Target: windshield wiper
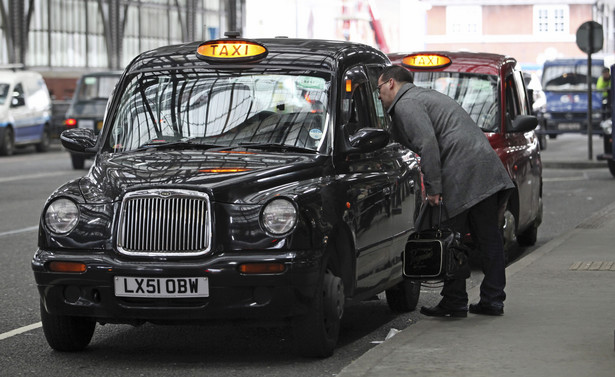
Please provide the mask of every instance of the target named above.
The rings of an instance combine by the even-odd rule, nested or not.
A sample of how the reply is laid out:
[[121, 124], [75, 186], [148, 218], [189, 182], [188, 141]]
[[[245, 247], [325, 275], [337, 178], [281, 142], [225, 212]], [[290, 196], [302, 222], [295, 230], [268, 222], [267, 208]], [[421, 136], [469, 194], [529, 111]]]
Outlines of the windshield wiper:
[[154, 148], [157, 149], [203, 149], [224, 148], [224, 146], [213, 144], [209, 144], [196, 142], [188, 140], [178, 140], [180, 141], [165, 142], [161, 142], [151, 141], [146, 143], [135, 149], [136, 151], [140, 151]]
[[260, 143], [244, 142], [240, 142], [238, 145], [242, 147], [249, 148], [261, 149], [270, 150], [276, 150], [297, 152], [310, 153], [317, 153], [314, 149], [290, 145], [277, 143]]

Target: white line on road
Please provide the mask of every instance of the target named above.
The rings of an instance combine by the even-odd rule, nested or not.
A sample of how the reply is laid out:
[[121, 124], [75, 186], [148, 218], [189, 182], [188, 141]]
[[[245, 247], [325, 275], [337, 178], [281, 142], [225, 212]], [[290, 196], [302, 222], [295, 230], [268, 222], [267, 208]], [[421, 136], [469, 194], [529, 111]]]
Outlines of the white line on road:
[[0, 232], [0, 237], [26, 232], [37, 230], [38, 230], [39, 227], [37, 226], [32, 226], [30, 227], [24, 228], [16, 230], [4, 232]]
[[561, 178], [543, 178], [543, 182], [556, 182], [575, 181], [581, 181], [588, 180], [588, 178], [586, 177], [563, 177]]
[[0, 334], [0, 340], [3, 340], [22, 333], [36, 329], [42, 327], [42, 322], [39, 322], [19, 328], [2, 334]]

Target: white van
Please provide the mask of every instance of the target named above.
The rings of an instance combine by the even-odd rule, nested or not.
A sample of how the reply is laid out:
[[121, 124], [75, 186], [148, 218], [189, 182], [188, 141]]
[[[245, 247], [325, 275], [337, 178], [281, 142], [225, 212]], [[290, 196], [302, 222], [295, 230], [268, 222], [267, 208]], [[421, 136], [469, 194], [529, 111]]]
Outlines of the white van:
[[35, 145], [37, 152], [43, 152], [48, 149], [50, 142], [51, 108], [51, 99], [46, 85], [41, 75], [35, 72], [19, 70], [14, 71], [6, 70], [0, 70], [0, 155], [11, 155], [16, 147]]

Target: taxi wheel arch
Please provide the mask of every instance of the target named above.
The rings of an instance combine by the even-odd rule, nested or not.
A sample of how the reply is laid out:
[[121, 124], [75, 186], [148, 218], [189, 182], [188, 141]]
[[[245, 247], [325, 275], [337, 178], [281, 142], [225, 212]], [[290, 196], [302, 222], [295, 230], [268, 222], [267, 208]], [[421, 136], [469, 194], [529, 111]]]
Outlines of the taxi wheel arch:
[[12, 127], [10, 125], [0, 129], [0, 155], [4, 156], [8, 156], [13, 154], [14, 148], [14, 135]]
[[295, 353], [301, 356], [308, 357], [324, 358], [332, 355], [337, 344], [345, 302], [345, 284], [340, 274], [346, 275], [349, 268], [341, 268], [348, 265], [345, 261], [346, 253], [340, 251], [339, 246], [346, 245], [343, 231], [338, 236], [330, 240], [322, 265], [325, 266], [317, 285], [316, 292], [308, 308], [307, 313], [294, 319], [292, 326]]
[[75, 352], [84, 350], [90, 342], [96, 326], [96, 322], [88, 318], [58, 315], [48, 313], [41, 299], [40, 308], [42, 325], [45, 337], [50, 347], [57, 351], [64, 352]]

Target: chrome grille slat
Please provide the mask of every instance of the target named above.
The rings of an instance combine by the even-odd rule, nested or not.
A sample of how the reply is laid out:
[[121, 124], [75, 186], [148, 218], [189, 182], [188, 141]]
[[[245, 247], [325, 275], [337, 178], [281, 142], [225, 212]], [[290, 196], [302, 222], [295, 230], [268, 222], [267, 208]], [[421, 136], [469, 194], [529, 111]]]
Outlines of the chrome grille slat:
[[199, 192], [171, 189], [173, 190], [145, 190], [133, 192], [126, 195], [122, 203], [118, 229], [118, 251], [125, 255], [180, 256], [201, 255], [209, 252], [211, 238], [210, 205], [209, 198], [206, 194]]

